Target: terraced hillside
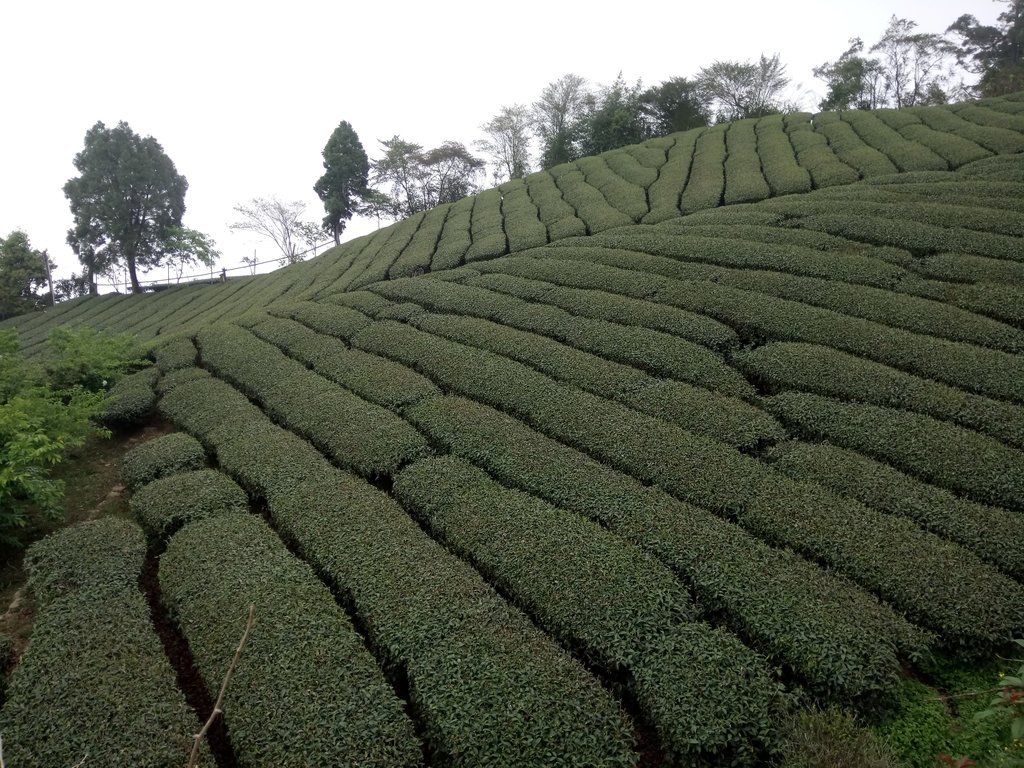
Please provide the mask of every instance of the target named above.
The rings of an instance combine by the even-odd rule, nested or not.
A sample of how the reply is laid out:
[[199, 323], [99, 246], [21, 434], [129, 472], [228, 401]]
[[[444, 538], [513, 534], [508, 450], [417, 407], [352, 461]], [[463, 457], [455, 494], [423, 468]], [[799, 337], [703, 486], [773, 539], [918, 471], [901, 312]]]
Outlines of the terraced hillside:
[[[763, 118], [690, 131], [561, 166], [404, 221], [273, 275], [146, 295], [79, 300], [14, 322], [29, 349], [59, 323], [85, 323], [153, 338], [156, 369], [142, 387], [181, 432], [132, 457], [125, 471], [151, 552], [160, 552], [157, 590], [184, 637], [207, 689], [216, 692], [252, 602], [259, 617], [228, 694], [225, 715], [232, 757], [241, 765], [630, 765], [663, 757], [670, 764], [766, 764], [780, 751], [782, 712], [810, 701], [841, 704], [877, 721], [938, 654], [967, 662], [993, 657], [1024, 623], [1024, 95], [949, 107]], [[146, 751], [146, 765], [179, 765], [184, 705], [136, 608], [144, 533], [127, 526], [102, 533], [73, 528], [29, 560], [36, 591], [53, 589], [0, 719], [11, 765], [73, 764], [98, 735]], [[88, 709], [106, 698], [140, 703], [115, 733], [75, 724], [81, 700], [68, 696], [39, 718], [39, 697], [74, 649], [76, 669], [99, 669]], [[133, 660], [117, 671], [101, 649], [82, 649], [59, 622], [77, 610], [89, 628], [122, 627]]]

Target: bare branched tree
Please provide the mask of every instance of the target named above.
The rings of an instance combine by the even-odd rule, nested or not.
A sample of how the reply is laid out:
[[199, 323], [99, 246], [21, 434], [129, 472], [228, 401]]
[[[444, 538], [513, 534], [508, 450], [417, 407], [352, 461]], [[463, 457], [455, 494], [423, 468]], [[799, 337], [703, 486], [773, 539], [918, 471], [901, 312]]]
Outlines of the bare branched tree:
[[234, 210], [244, 218], [228, 227], [233, 230], [250, 231], [271, 239], [280, 250], [282, 255], [282, 264], [294, 263], [299, 260], [296, 241], [300, 237], [299, 230], [301, 226], [300, 218], [307, 207], [306, 203], [299, 201], [284, 204], [275, 197], [268, 199], [254, 198], [246, 204], [234, 206]]
[[476, 141], [476, 147], [489, 156], [493, 169], [493, 175], [496, 182], [523, 177], [530, 172], [529, 142], [531, 121], [530, 110], [524, 105], [502, 106], [500, 112], [481, 127], [488, 139]]

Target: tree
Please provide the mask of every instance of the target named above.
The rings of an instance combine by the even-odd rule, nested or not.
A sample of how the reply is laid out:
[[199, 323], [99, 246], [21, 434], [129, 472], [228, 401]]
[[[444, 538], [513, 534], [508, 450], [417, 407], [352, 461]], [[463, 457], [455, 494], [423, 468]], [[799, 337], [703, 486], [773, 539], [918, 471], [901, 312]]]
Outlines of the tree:
[[758, 62], [716, 61], [699, 71], [697, 78], [698, 86], [715, 108], [718, 122], [761, 116], [778, 112], [782, 110], [781, 93], [790, 81], [785, 75], [785, 65], [781, 63], [779, 53], [767, 59], [762, 53]]
[[620, 72], [613, 84], [602, 88], [595, 98], [594, 105], [583, 122], [580, 146], [583, 155], [593, 155], [623, 146], [638, 143], [648, 138], [647, 129], [643, 116], [640, 97], [643, 88], [639, 80], [635, 86], [627, 86]]
[[959, 64], [981, 77], [975, 89], [980, 96], [998, 96], [1024, 89], [1024, 0], [1002, 0], [1008, 8], [998, 16], [997, 26], [981, 25], [973, 15], [963, 14], [946, 31], [959, 36], [961, 42], [956, 54]]
[[696, 82], [682, 77], [674, 77], [648, 89], [639, 95], [640, 112], [646, 127], [647, 137], [660, 136], [697, 127], [702, 127], [710, 124], [711, 114], [707, 100]]
[[48, 272], [52, 265], [46, 252], [32, 249], [28, 237], [23, 231], [15, 230], [5, 239], [0, 239], [0, 316], [11, 316], [27, 312], [38, 306], [41, 300], [36, 292], [48, 284]]
[[165, 263], [175, 270], [178, 282], [187, 266], [200, 264], [212, 268], [221, 254], [216, 248], [213, 240], [197, 230], [180, 227], [172, 227], [164, 241]]
[[884, 35], [869, 51], [880, 54], [888, 102], [897, 108], [946, 102], [947, 98], [946, 90], [952, 79], [946, 68], [947, 63], [955, 53], [955, 47], [943, 36], [930, 33], [914, 33], [917, 23], [893, 15]]
[[425, 152], [421, 145], [409, 142], [396, 135], [388, 140], [380, 142], [385, 151], [382, 158], [371, 163], [374, 185], [390, 184], [391, 194], [385, 202], [376, 195], [368, 197], [368, 204], [377, 215], [388, 214], [397, 217], [406, 217], [444, 203], [453, 202], [476, 191], [476, 178], [484, 166], [484, 162], [471, 154], [462, 143], [451, 141], [444, 142], [438, 147]]
[[826, 62], [813, 70], [814, 76], [825, 81], [829, 87], [826, 96], [818, 106], [822, 110], [874, 109], [884, 105], [886, 100], [885, 73], [880, 60], [876, 58], [867, 58], [862, 55], [864, 44], [860, 38], [851, 38], [850, 48], [834, 62]]
[[493, 167], [493, 177], [496, 184], [505, 180], [525, 177], [530, 171], [529, 131], [530, 123], [530, 113], [527, 107], [518, 104], [510, 107], [502, 106], [499, 113], [481, 127], [487, 138], [476, 142], [477, 148], [489, 156]]
[[[295, 236], [308, 246], [313, 251], [314, 257], [316, 254], [317, 247], [320, 246], [326, 236], [324, 226], [311, 222], [299, 222], [295, 228]], [[354, 212], [359, 213], [358, 208]]]
[[91, 292], [96, 293], [95, 277], [121, 266], [127, 267], [133, 292], [141, 292], [137, 272], [160, 265], [164, 256], [163, 245], [171, 227], [180, 226], [185, 207], [186, 179], [177, 172], [173, 163], [153, 137], [139, 137], [123, 120], [114, 128], [109, 129], [99, 121], [86, 133], [84, 149], [74, 157], [74, 165], [81, 175], [65, 183], [64, 193], [70, 203], [75, 226], [68, 231], [67, 240], [83, 265], [90, 280]]
[[296, 241], [300, 219], [307, 206], [304, 202], [298, 201], [283, 203], [274, 196], [269, 199], [259, 198], [250, 199], [249, 203], [235, 206], [234, 210], [244, 218], [228, 227], [233, 230], [250, 231], [272, 240], [282, 253], [281, 265], [294, 263], [302, 259], [297, 253]]
[[340, 245], [340, 235], [348, 221], [357, 210], [359, 202], [366, 194], [369, 166], [367, 155], [356, 133], [347, 121], [342, 121], [333, 132], [322, 153], [325, 172], [314, 185], [314, 190], [324, 204], [327, 215], [323, 218], [323, 229], [333, 236], [336, 245]]
[[539, 99], [533, 105], [534, 130], [541, 142], [541, 164], [544, 169], [582, 157], [580, 139], [586, 117], [593, 105], [593, 98], [585, 78], [570, 73], [548, 84], [542, 91]]

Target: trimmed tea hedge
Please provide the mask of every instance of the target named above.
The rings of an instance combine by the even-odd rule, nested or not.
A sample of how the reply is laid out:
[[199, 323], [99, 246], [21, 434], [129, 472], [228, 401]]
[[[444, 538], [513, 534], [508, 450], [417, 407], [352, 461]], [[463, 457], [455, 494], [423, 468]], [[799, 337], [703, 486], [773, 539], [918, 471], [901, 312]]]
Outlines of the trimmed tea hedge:
[[529, 303], [518, 298], [471, 286], [438, 281], [395, 280], [373, 286], [374, 291], [394, 301], [412, 301], [435, 311], [472, 315], [523, 330], [541, 334], [608, 359], [738, 397], [749, 396], [753, 393], [748, 383], [713, 352], [689, 341], [657, 331], [573, 315], [555, 306]]
[[861, 178], [896, 173], [897, 169], [887, 156], [865, 143], [856, 133], [850, 125], [842, 121], [838, 113], [826, 112], [814, 116], [814, 129], [826, 137], [831, 149], [839, 159], [856, 170]]
[[[552, 380], [512, 361], [449, 342], [398, 323], [380, 322], [360, 332], [352, 342], [357, 346], [413, 366], [444, 388], [505, 410], [547, 434], [577, 447], [644, 482], [656, 484], [680, 498], [736, 519], [767, 541], [791, 547], [825, 563], [883, 596], [922, 624], [943, 633], [944, 642], [984, 654], [1009, 634], [1024, 628], [1024, 613], [1013, 605], [1024, 605], [1024, 590], [968, 552], [921, 531], [911, 523], [882, 515], [813, 486], [795, 483], [772, 472], [757, 461], [723, 445]], [[969, 583], [974, 596], [967, 606], [959, 596]]]
[[675, 218], [681, 215], [680, 205], [682, 192], [688, 184], [697, 140], [708, 129], [696, 128], [673, 137], [673, 145], [668, 151], [668, 158], [662, 167], [658, 179], [653, 182], [648, 191], [651, 210], [643, 219], [643, 223], [648, 224]]
[[[635, 223], [631, 217], [613, 207], [599, 190], [588, 183], [582, 172], [572, 165], [560, 165], [548, 171], [554, 178], [564, 200], [572, 206], [577, 216], [585, 222], [588, 234]], [[551, 239], [555, 239], [553, 233]]]
[[921, 415], [899, 410], [858, 403], [846, 403], [812, 394], [789, 392], [769, 398], [766, 404], [769, 410], [799, 434], [830, 439], [838, 444], [878, 458], [896, 467], [983, 503], [995, 503], [1024, 511], [1024, 453], [984, 435]]
[[725, 182], [726, 143], [725, 137], [730, 125], [726, 123], [705, 130], [697, 137], [690, 171], [680, 198], [679, 206], [682, 213], [687, 214], [699, 210], [715, 207], [722, 204]]
[[111, 388], [99, 414], [96, 419], [105, 426], [122, 428], [146, 423], [152, 414], [156, 399], [154, 388], [160, 376], [160, 371], [153, 366], [125, 376], [118, 380]]
[[175, 474], [155, 480], [136, 491], [130, 501], [131, 511], [152, 540], [165, 542], [182, 526], [194, 520], [232, 513], [244, 513], [248, 511], [248, 500], [243, 490], [223, 473], [207, 469]]
[[0, 718], [0, 730], [4, 738], [4, 757], [9, 765], [30, 768], [49, 768], [87, 763], [106, 763], [154, 768], [180, 768], [186, 761], [200, 723], [176, 686], [175, 676], [151, 624], [149, 607], [138, 586], [146, 545], [139, 528], [121, 519], [107, 518], [64, 529], [32, 546], [27, 555], [30, 583], [40, 602], [29, 646], [15, 669]]
[[162, 374], [166, 374], [178, 369], [191, 367], [195, 365], [197, 360], [197, 351], [191, 339], [187, 337], [179, 337], [155, 348], [153, 352], [155, 364]]
[[842, 578], [830, 574], [785, 551], [772, 549], [736, 526], [709, 513], [676, 500], [543, 435], [510, 416], [460, 397], [428, 399], [409, 410], [409, 417], [438, 444], [487, 470], [501, 481], [592, 519], [651, 553], [682, 576], [706, 610], [735, 629], [753, 645], [796, 673], [819, 694], [872, 703], [891, 695], [897, 682], [896, 646], [906, 653], [919, 650], [919, 639], [907, 625], [877, 601]]
[[733, 355], [731, 361], [760, 384], [761, 389], [776, 392], [786, 389], [796, 389], [824, 395], [923, 413], [983, 432], [1019, 448], [1024, 448], [1024, 408], [971, 394], [826, 347], [799, 343], [779, 342]]
[[753, 448], [763, 441], [781, 437], [784, 433], [776, 421], [760, 409], [739, 399], [671, 380], [651, 377], [638, 370], [585, 353], [546, 338], [476, 318], [428, 314], [415, 319], [413, 326], [450, 340], [487, 350], [523, 363], [560, 381], [572, 384], [599, 396], [615, 400], [652, 416], [675, 423], [684, 428], [731, 445]]
[[447, 457], [420, 461], [400, 473], [395, 484], [396, 497], [453, 549], [466, 557], [550, 633], [602, 667], [626, 671], [627, 685], [648, 720], [653, 723], [667, 752], [678, 760], [696, 757], [718, 764], [749, 765], [776, 740], [774, 722], [780, 710], [779, 689], [761, 660], [732, 636], [693, 622], [688, 597], [669, 571], [652, 558], [594, 524], [520, 492], [509, 490], [457, 458]]
[[841, 120], [850, 124], [859, 137], [866, 143], [886, 155], [900, 171], [935, 170], [944, 171], [949, 169], [949, 164], [942, 158], [923, 145], [909, 141], [899, 133], [888, 126], [871, 112], [857, 109], [840, 113]]
[[1024, 533], [1024, 519], [1018, 514], [996, 507], [985, 506], [958, 497], [946, 490], [923, 483], [893, 468], [858, 453], [825, 443], [792, 442], [780, 446], [769, 456], [773, 467], [798, 480], [812, 481], [883, 511], [912, 519], [923, 527], [966, 546], [1019, 580], [1024, 576], [1024, 550], [1006, 546], [1006, 541], [1019, 541]]
[[260, 402], [272, 418], [307, 438], [339, 464], [370, 478], [382, 476], [427, 451], [426, 441], [412, 427], [390, 412], [359, 397], [311, 371], [304, 365], [285, 356], [275, 347], [241, 328], [223, 325], [202, 330], [196, 337], [205, 364], [219, 376], [223, 377]]
[[204, 369], [193, 367], [191, 368], [179, 368], [165, 375], [157, 382], [156, 391], [161, 395], [169, 391], [179, 384], [199, 378], [204, 378], [210, 376], [209, 372]]
[[291, 554], [264, 521], [248, 514], [226, 512], [216, 517], [193, 521], [173, 536], [160, 562], [160, 584], [172, 616], [180, 625], [199, 670], [210, 690], [217, 690], [245, 624], [248, 605], [255, 605], [255, 623], [225, 696], [224, 716], [235, 755], [240, 765], [263, 766], [358, 765], [379, 766], [421, 766], [423, 753], [400, 700], [390, 688], [344, 612], [309, 567]]
[[811, 174], [798, 163], [794, 147], [785, 131], [782, 115], [772, 115], [759, 119], [755, 125], [759, 161], [772, 195], [781, 195], [803, 193], [812, 190]]
[[201, 445], [193, 438], [183, 433], [172, 433], [148, 441], [130, 450], [123, 458], [121, 473], [122, 480], [129, 489], [133, 491], [154, 480], [180, 472], [201, 469], [206, 465], [206, 456]]
[[809, 172], [814, 188], [821, 188], [842, 184], [850, 184], [859, 180], [860, 174], [855, 168], [842, 161], [831, 149], [825, 136], [815, 131], [811, 123], [811, 116], [806, 113], [795, 113], [784, 117], [785, 129], [796, 155], [797, 163]]
[[514, 766], [549, 761], [554, 754], [565, 765], [633, 766], [632, 738], [618, 706], [594, 679], [484, 583], [474, 569], [450, 555], [429, 537], [386, 495], [354, 477], [331, 467], [309, 444], [269, 422], [247, 399], [222, 381], [212, 379], [180, 385], [160, 402], [167, 418], [200, 435], [215, 448], [222, 467], [251, 493], [265, 498], [271, 515], [280, 531], [352, 607], [386, 673], [407, 676], [411, 704], [431, 753], [439, 762], [459, 766]]
[[756, 118], [730, 122], [726, 137], [726, 156], [724, 164], [725, 178], [725, 186], [722, 202], [727, 205], [762, 200], [770, 196], [772, 192], [761, 170], [761, 164], [758, 154], [758, 138], [755, 132]]
[[604, 157], [596, 156], [579, 159], [574, 163], [583, 174], [586, 182], [600, 191], [609, 204], [636, 222], [640, 221], [649, 211], [644, 188], [625, 180], [610, 168]]

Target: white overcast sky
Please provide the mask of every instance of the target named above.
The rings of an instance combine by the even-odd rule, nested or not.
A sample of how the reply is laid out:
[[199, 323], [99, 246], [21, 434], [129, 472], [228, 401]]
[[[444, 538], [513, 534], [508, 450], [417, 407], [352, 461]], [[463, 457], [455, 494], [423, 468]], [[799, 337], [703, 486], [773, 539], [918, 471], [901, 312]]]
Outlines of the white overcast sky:
[[[279, 3], [178, 0], [174, 2], [6, 0], [0, 7], [0, 92], [5, 113], [0, 123], [0, 237], [17, 228], [26, 231], [34, 248], [47, 249], [64, 277], [80, 267], [64, 239], [72, 219], [61, 187], [76, 173], [71, 160], [82, 149], [86, 130], [99, 120], [110, 126], [124, 119], [137, 134], [154, 136], [189, 183], [184, 224], [212, 235], [223, 254], [220, 266], [233, 267], [255, 252], [260, 261], [276, 256], [273, 244], [250, 234], [230, 231], [234, 206], [257, 196], [308, 201], [307, 218], [318, 221], [324, 212], [311, 187], [322, 172], [320, 151], [341, 119], [350, 121], [372, 160], [379, 141], [395, 134], [429, 147], [449, 138], [469, 144], [480, 136], [478, 128], [503, 105], [532, 103], [547, 83], [570, 71], [605, 85], [621, 71], [627, 81], [653, 85], [673, 76], [689, 76], [716, 59], [752, 59], [779, 52], [804, 107], [813, 110], [825, 90], [811, 68], [839, 56], [857, 35], [870, 45], [882, 34], [892, 13], [916, 21], [921, 31], [941, 32], [964, 12], [992, 24], [1005, 5], [995, 0], [861, 0], [839, 3], [828, 0], [599, 3], [550, 0], [411, 2], [288, 1]], [[345, 239], [374, 230], [374, 222], [352, 220]]]

